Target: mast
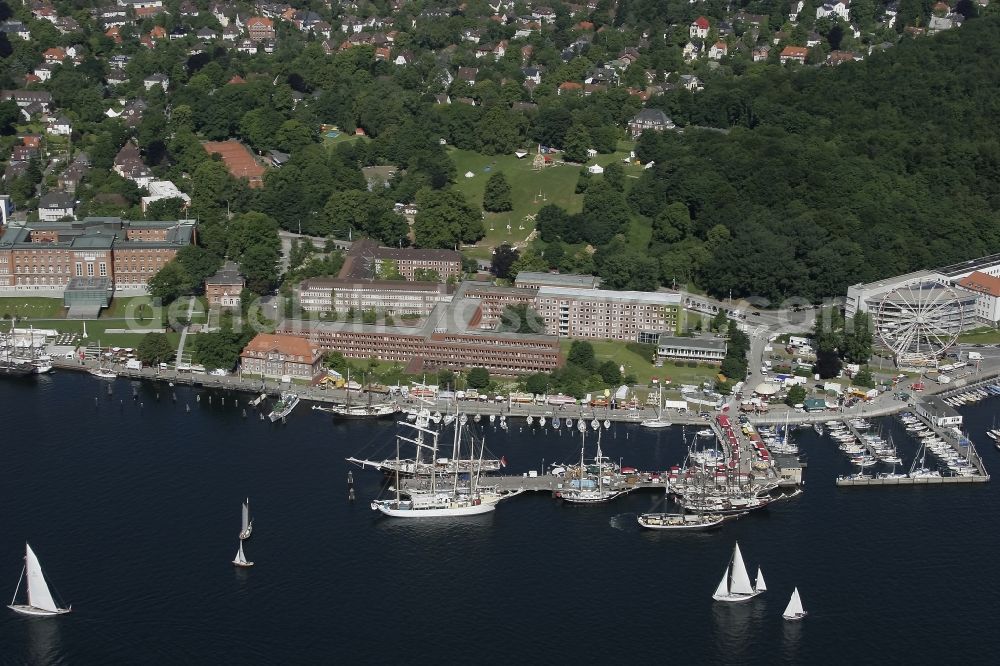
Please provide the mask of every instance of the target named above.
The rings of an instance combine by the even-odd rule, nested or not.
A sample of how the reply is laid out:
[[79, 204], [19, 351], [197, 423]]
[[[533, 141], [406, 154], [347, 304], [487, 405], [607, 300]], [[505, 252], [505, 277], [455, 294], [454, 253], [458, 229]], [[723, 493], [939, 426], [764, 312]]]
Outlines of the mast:
[[[400, 456], [399, 437], [397, 434], [397, 441], [396, 464], [395, 468], [396, 478], [395, 486], [396, 498], [396, 508], [399, 509], [400, 495], [400, 481], [399, 477], [400, 463]], [[419, 454], [419, 446], [417, 450]]]
[[456, 498], [458, 494], [458, 488], [460, 464], [461, 459], [460, 454], [461, 432], [463, 425], [460, 418], [456, 412], [454, 439], [452, 453], [452, 459], [451, 463], [454, 468], [453, 495]]
[[478, 464], [475, 471], [475, 486], [474, 490], [478, 490], [479, 483], [480, 479], [480, 475], [482, 470], [482, 463], [485, 450], [485, 435], [481, 442], [480, 454]]

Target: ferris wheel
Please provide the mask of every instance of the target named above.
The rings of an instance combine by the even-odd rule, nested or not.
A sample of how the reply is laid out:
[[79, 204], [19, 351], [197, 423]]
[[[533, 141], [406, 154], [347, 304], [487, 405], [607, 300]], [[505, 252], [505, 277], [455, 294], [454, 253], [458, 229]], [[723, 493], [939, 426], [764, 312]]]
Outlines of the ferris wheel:
[[873, 323], [881, 341], [894, 355], [898, 364], [915, 365], [929, 365], [939, 358], [954, 344], [963, 329], [967, 299], [963, 298], [949, 285], [935, 281], [896, 288], [887, 293], [880, 303]]

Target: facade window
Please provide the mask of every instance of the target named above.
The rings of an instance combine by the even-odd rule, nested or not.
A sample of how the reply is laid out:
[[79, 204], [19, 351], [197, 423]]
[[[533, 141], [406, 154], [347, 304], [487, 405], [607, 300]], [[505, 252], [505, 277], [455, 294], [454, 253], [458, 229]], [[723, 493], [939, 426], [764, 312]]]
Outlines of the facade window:
[[87, 263], [87, 276], [89, 277], [93, 277], [94, 275], [94, 267], [93, 263]]
[[78, 262], [75, 264], [75, 268], [76, 276], [81, 278], [83, 274], [82, 269], [82, 263]]
[[104, 261], [99, 264], [99, 274], [102, 278], [107, 276], [107, 265]]

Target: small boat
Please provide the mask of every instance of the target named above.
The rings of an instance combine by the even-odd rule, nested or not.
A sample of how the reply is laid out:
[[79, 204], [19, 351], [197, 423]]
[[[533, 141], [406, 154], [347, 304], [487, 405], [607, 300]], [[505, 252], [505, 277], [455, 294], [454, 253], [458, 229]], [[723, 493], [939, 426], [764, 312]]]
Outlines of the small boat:
[[725, 520], [725, 516], [717, 514], [646, 513], [638, 516], [638, 523], [641, 527], [652, 530], [695, 531], [709, 530], [720, 526]]
[[814, 423], [813, 428], [814, 430], [817, 434], [822, 436], [824, 434], [824, 430], [822, 424], [818, 423]]
[[[44, 577], [40, 563], [30, 546], [26, 542], [25, 549], [25, 564], [11, 603], [8, 607], [18, 613], [33, 616], [51, 616], [65, 614], [71, 612], [72, 607], [62, 608], [58, 607], [52, 596]], [[21, 582], [26, 576], [27, 580], [27, 604], [17, 604], [16, 601]]]
[[473, 420], [475, 423], [479, 423], [480, 422], [482, 417], [481, 416], [480, 414], [476, 414], [473, 418]]
[[526, 417], [526, 422], [528, 426], [531, 426], [532, 425], [534, 420], [532, 416], [530, 416], [530, 415]]
[[611, 424], [610, 420], [606, 419], [605, 419], [603, 423], [605, 429], [609, 429], [611, 425]]
[[790, 600], [783, 613], [783, 618], [788, 621], [801, 621], [807, 614], [802, 605], [799, 593], [796, 586], [791, 596]]
[[755, 588], [758, 592], [762, 592], [766, 591], [766, 584], [763, 577], [760, 567], [758, 567], [755, 583]]
[[715, 435], [714, 431], [709, 428], [702, 429], [698, 431], [695, 436], [708, 438], [716, 436]]
[[568, 429], [571, 429], [573, 426], [573, 421], [570, 417], [565, 420], [565, 424]]
[[657, 429], [670, 427], [672, 423], [663, 418], [662, 387], [659, 387], [657, 398], [657, 414], [655, 418], [641, 421], [640, 425], [647, 428]]
[[299, 403], [299, 398], [296, 394], [288, 392], [283, 392], [280, 397], [279, 401], [275, 404], [270, 413], [269, 418], [272, 423], [285, 418]]
[[496, 414], [491, 414], [490, 413], [489, 418], [490, 423], [495, 423], [496, 419]]
[[117, 378], [117, 374], [113, 371], [103, 368], [97, 368], [90, 370], [90, 374], [96, 377], [103, 379], [113, 379]]
[[247, 498], [242, 505], [242, 514], [241, 531], [238, 538], [242, 541], [247, 539], [251, 536], [253, 527], [252, 520], [249, 516], [249, 500]]
[[539, 426], [544, 427], [546, 422], [546, 418], [544, 416], [540, 416], [538, 421], [539, 425]]
[[243, 548], [242, 541], [240, 541], [238, 551], [235, 558], [232, 562], [235, 566], [243, 568], [248, 568], [254, 565], [254, 561], [248, 561], [245, 556]]
[[561, 424], [559, 419], [558, 417], [554, 417], [551, 424], [554, 429], [559, 429]]
[[[764, 589], [755, 589], [751, 583], [737, 542], [735, 546], [733, 555], [716, 590], [713, 594], [713, 600], [727, 602], [744, 602], [762, 593]], [[763, 582], [763, 578], [759, 578], [759, 582]]]

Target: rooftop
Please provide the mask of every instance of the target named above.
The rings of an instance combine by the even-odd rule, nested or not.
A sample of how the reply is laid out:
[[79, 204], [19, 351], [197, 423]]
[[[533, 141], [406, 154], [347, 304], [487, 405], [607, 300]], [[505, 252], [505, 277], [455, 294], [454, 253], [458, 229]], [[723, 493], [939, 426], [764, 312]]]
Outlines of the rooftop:
[[724, 338], [706, 337], [683, 337], [673, 336], [666, 334], [662, 334], [658, 337], [657, 346], [663, 346], [725, 352], [727, 347], [727, 342]]
[[244, 348], [243, 353], [251, 352], [262, 353], [276, 353], [288, 356], [297, 356], [311, 359], [318, 353], [307, 339], [295, 336], [259, 333]]
[[543, 286], [538, 291], [538, 298], [560, 298], [586, 300], [597, 300], [673, 306], [680, 305], [681, 297], [679, 293], [627, 291], [616, 291], [596, 289], [586, 289]]
[[527, 284], [574, 288], [595, 289], [601, 281], [598, 277], [591, 275], [569, 274], [523, 271], [516, 276], [515, 285]]

